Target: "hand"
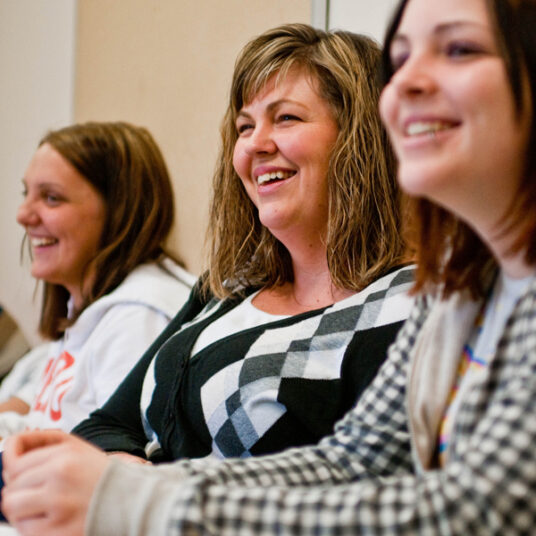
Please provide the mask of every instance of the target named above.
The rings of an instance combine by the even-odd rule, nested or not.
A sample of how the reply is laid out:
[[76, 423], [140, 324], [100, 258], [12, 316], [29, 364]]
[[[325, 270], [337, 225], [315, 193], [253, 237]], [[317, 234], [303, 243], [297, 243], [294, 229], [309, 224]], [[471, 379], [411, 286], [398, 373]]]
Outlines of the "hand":
[[3, 458], [5, 487], [2, 492], [2, 509], [9, 522], [24, 536], [82, 536], [89, 505], [94, 489], [110, 462], [105, 454], [85, 441], [65, 433], [56, 431], [33, 431], [20, 434], [7, 440]]
[[150, 461], [138, 456], [124, 452], [120, 451], [113, 451], [106, 454], [111, 458], [117, 459], [122, 462], [127, 463], [147, 464], [151, 465]]

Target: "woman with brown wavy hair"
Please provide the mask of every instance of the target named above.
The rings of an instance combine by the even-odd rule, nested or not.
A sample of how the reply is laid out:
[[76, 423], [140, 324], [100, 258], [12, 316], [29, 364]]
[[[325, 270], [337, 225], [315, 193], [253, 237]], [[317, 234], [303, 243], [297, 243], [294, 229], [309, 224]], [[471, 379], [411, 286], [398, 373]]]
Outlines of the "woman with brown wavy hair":
[[42, 346], [23, 357], [7, 380], [12, 396], [0, 409], [30, 414], [0, 413], [0, 438], [26, 427], [70, 429], [92, 411], [104, 403], [149, 344], [168, 323], [176, 309], [188, 296], [193, 278], [164, 252], [163, 245], [172, 227], [174, 210], [171, 182], [160, 150], [148, 130], [125, 123], [85, 123], [51, 131], [42, 140], [26, 171], [24, 178], [24, 199], [18, 211], [17, 220], [26, 229], [26, 239], [30, 248], [32, 275], [44, 284], [44, 296], [40, 324], [41, 334], [52, 342]]
[[[536, 199], [536, 0], [401, 0], [388, 31], [384, 55], [386, 82], [380, 109], [399, 159], [399, 183], [425, 206], [418, 219], [419, 296], [382, 369], [358, 403], [337, 426], [335, 434], [314, 447], [295, 449], [273, 456], [213, 463], [208, 460], [186, 460], [157, 469], [114, 463], [97, 450], [65, 434], [31, 434], [19, 438], [4, 455], [12, 476], [2, 503], [18, 526], [47, 536], [70, 528], [69, 535], [85, 534], [209, 534], [316, 535], [320, 534], [431, 535], [533, 535], [536, 522]], [[59, 501], [76, 488], [78, 501]], [[83, 478], [69, 478], [81, 464], [85, 471]], [[43, 490], [57, 489], [52, 502]]]
[[411, 270], [402, 266], [409, 260], [402, 237], [402, 213], [390, 150], [376, 110], [379, 90], [375, 76], [381, 53], [373, 40], [346, 32], [327, 33], [299, 23], [270, 30], [247, 44], [236, 62], [228, 109], [222, 124], [222, 148], [214, 178], [208, 233], [209, 266], [189, 302], [104, 407], [73, 431], [109, 451], [120, 451], [153, 461], [212, 455], [220, 457], [255, 455], [315, 442], [331, 431], [334, 423], [355, 402], [384, 359], [387, 348], [409, 310], [410, 300], [405, 294], [411, 279]]

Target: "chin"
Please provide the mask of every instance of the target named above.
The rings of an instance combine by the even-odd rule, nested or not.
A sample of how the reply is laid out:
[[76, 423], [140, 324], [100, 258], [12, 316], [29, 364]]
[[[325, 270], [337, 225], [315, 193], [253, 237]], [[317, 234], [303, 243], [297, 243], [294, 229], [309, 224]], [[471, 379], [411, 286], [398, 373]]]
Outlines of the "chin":
[[433, 193], [439, 185], [439, 174], [433, 172], [429, 167], [426, 169], [412, 167], [410, 168], [406, 168], [400, 166], [397, 179], [400, 187], [407, 195], [414, 197], [433, 197]]

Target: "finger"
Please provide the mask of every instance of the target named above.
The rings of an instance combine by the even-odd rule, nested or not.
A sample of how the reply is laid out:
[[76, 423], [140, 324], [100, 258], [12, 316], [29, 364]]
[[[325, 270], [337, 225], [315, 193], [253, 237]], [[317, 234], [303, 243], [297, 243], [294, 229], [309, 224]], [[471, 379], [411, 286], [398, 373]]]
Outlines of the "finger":
[[48, 500], [41, 488], [22, 489], [13, 491], [12, 489], [6, 488], [2, 491], [2, 511], [10, 523], [17, 523], [25, 520], [39, 517], [44, 518], [49, 509]]
[[84, 530], [83, 526], [71, 523], [60, 525], [46, 517], [42, 518], [38, 517], [21, 521], [15, 524], [14, 527], [20, 536], [84, 536]]
[[26, 451], [19, 455], [12, 455], [6, 456], [5, 451], [3, 457], [3, 477], [6, 484], [10, 484], [15, 480], [23, 473], [39, 466], [45, 466], [49, 461], [54, 459], [58, 456], [61, 456], [61, 452], [64, 451], [68, 442], [61, 441], [58, 443], [52, 443], [37, 449]]
[[18, 456], [24, 454], [24, 453], [47, 445], [54, 444], [64, 441], [69, 437], [69, 435], [58, 430], [34, 430], [21, 433], [7, 439], [6, 442], [4, 452], [9, 456], [13, 455]]

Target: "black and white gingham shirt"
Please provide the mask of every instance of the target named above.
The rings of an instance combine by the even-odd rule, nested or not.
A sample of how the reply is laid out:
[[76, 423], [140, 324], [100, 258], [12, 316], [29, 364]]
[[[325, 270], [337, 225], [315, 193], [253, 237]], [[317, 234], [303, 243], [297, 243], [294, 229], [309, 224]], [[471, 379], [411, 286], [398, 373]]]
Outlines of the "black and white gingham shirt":
[[[317, 446], [290, 450], [274, 456], [212, 463], [205, 460], [186, 461], [158, 468], [130, 467], [115, 462], [103, 479], [94, 498], [89, 518], [88, 534], [165, 534], [169, 536], [203, 534], [224, 535], [448, 535], [519, 535], [536, 533], [536, 283], [533, 284], [517, 305], [508, 322], [485, 380], [466, 393], [458, 414], [448, 461], [442, 470], [417, 471], [412, 452], [406, 406], [406, 383], [412, 347], [430, 308], [425, 299], [420, 299], [391, 349], [387, 360], [376, 379], [353, 410], [337, 425], [336, 432]], [[117, 490], [136, 489], [123, 499], [124, 507], [117, 503]]]

